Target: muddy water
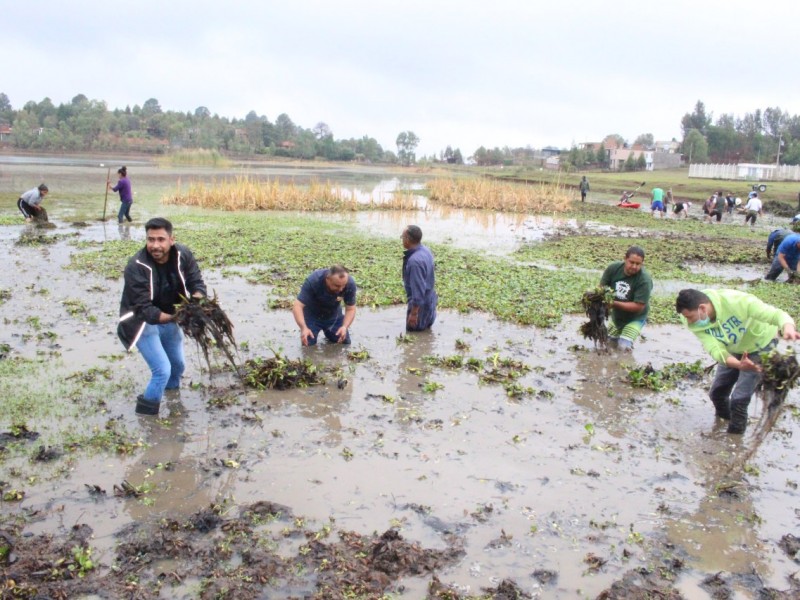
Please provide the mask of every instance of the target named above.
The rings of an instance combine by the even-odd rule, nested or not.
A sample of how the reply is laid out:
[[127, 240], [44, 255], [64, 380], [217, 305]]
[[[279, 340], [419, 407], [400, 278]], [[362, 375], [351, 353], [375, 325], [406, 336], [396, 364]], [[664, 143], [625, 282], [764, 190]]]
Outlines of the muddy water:
[[[237, 339], [248, 347], [241, 357], [270, 356], [271, 349], [342, 369], [347, 383], [284, 392], [243, 390], [224, 375], [208, 376], [192, 343], [187, 344], [188, 367], [183, 390], [165, 399], [161, 421], [134, 416], [134, 397], [148, 381], [147, 369], [139, 356], [122, 354], [114, 330], [121, 283], [63, 270], [71, 250], [66, 239], [50, 246], [23, 248], [12, 245], [24, 227], [3, 227], [0, 247], [14, 262], [0, 273], [0, 288], [12, 290], [12, 299], [0, 306], [4, 324], [0, 339], [26, 358], [57, 351], [47, 369], [52, 375], [110, 366], [125, 389], [106, 399], [107, 413], [84, 415], [87, 422], [102, 426], [108, 417], [118, 417], [143, 440], [143, 449], [127, 457], [78, 455], [63, 474], [31, 463], [6, 464], [1, 478], [26, 489], [24, 502], [0, 504], [3, 513], [38, 509], [40, 516], [26, 527], [27, 533], [63, 533], [78, 522], [94, 528], [95, 559], [106, 567], [114, 561], [115, 535], [129, 523], [190, 514], [217, 501], [241, 505], [264, 499], [283, 504], [312, 522], [367, 534], [397, 525], [405, 538], [429, 547], [443, 547], [446, 531], [463, 538], [467, 556], [437, 576], [474, 595], [511, 577], [527, 592], [549, 598], [594, 597], [629, 569], [650, 564], [652, 545], [666, 539], [688, 566], [676, 584], [690, 598], [706, 596], [698, 587], [704, 576], [722, 570], [745, 574], [754, 568], [765, 584], [782, 590], [796, 565], [775, 545], [782, 535], [797, 528], [798, 423], [787, 412], [751, 462], [759, 473], [747, 475], [738, 497], [718, 496], [716, 484], [741, 477], [727, 471], [752, 440], [752, 431], [739, 442], [721, 431], [705, 398], [706, 380], [657, 394], [631, 388], [623, 380], [626, 363], [710, 362], [692, 336], [678, 327], [649, 325], [632, 356], [595, 353], [576, 334], [580, 320], [571, 316], [551, 330], [515, 326], [480, 314], [442, 313], [433, 331], [415, 336], [413, 344], [398, 344], [404, 309], [360, 310], [352, 330], [354, 348], [367, 348], [371, 358], [362, 364], [348, 361], [343, 347], [325, 344], [302, 350], [290, 313], [266, 309], [268, 288], [209, 271], [205, 277], [236, 324]], [[480, 385], [475, 374], [428, 367], [422, 356], [456, 354], [456, 339], [470, 344], [469, 357], [512, 356], [533, 368], [519, 380], [536, 391], [521, 399], [510, 399], [499, 385]], [[149, 482], [155, 491], [140, 500], [112, 497], [113, 486], [126, 480], [135, 485]], [[19, 338], [32, 330], [23, 317], [39, 314], [43, 328], [57, 333], [56, 341]], [[82, 240], [105, 237], [102, 224], [75, 230], [61, 221], [51, 234], [76, 233]], [[69, 316], [60, 301], [77, 297], [85, 302], [96, 323]], [[423, 598], [428, 579], [409, 577], [396, 597]], [[558, 572], [557, 582], [543, 587], [530, 574], [539, 568]], [[57, 432], [68, 422], [37, 423], [35, 428], [58, 439]], [[222, 410], [208, 407], [209, 399], [230, 396], [238, 403]], [[83, 484], [97, 484], [109, 493], [98, 500], [89, 496]], [[591, 553], [608, 561], [596, 574], [585, 560]], [[422, 384], [433, 381], [445, 387], [425, 393]]]

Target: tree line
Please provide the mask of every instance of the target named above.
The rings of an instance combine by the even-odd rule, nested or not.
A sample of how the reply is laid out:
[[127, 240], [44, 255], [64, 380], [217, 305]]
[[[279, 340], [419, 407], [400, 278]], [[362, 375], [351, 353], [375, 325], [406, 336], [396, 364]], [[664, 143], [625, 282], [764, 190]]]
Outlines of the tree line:
[[[372, 137], [336, 139], [327, 123], [321, 122], [308, 129], [294, 123], [287, 113], [281, 113], [273, 122], [252, 110], [242, 119], [221, 117], [204, 106], [197, 107], [194, 112], [164, 111], [156, 98], [150, 98], [142, 104], [109, 110], [106, 103], [78, 94], [68, 103], [56, 105], [47, 97], [40, 102], [29, 101], [20, 109], [14, 109], [5, 93], [0, 93], [0, 124], [11, 128], [11, 134], [5, 133], [6, 143], [18, 149], [49, 152], [100, 151], [163, 153], [177, 149], [205, 149], [243, 155], [259, 154], [295, 158], [406, 164], [416, 164], [419, 138], [413, 131], [400, 131], [395, 141], [396, 151], [385, 149]], [[683, 138], [680, 149], [686, 162], [736, 163], [740, 162], [800, 164], [800, 117], [776, 108], [758, 109], [741, 117], [725, 112], [715, 119], [699, 99], [692, 112], [687, 112], [681, 119]], [[542, 157], [531, 148], [487, 148], [480, 146], [469, 158], [479, 166], [530, 163]], [[573, 147], [562, 155], [561, 165], [579, 169], [608, 167], [605, 148], [594, 149]], [[463, 164], [465, 160], [460, 149], [448, 146], [437, 155], [419, 158], [424, 161]], [[644, 157], [629, 157], [622, 169], [633, 171], [645, 168]], [[654, 135], [647, 133], [637, 137], [633, 143], [652, 148]], [[612, 134], [621, 148], [630, 146], [620, 134]]]
[[[68, 103], [56, 105], [47, 97], [40, 102], [29, 101], [20, 109], [14, 110], [6, 93], [0, 93], [0, 125], [10, 127], [7, 143], [18, 149], [50, 152], [81, 151], [104, 151], [164, 153], [178, 149], [204, 149], [242, 155], [255, 154], [305, 159], [323, 158], [327, 160], [409, 164], [417, 163], [416, 149], [421, 139], [412, 131], [399, 132], [396, 141], [396, 152], [383, 148], [375, 138], [366, 135], [360, 138], [336, 139], [327, 123], [321, 122], [308, 129], [294, 123], [287, 113], [281, 113], [273, 122], [252, 110], [242, 119], [221, 117], [204, 106], [197, 107], [194, 112], [164, 111], [155, 97], [138, 106], [109, 110], [105, 101], [91, 100], [79, 93]], [[463, 158], [459, 149], [453, 150], [449, 147], [430, 159], [463, 164]]]
[[692, 112], [686, 112], [681, 121], [683, 136], [683, 155], [690, 162], [737, 163], [800, 164], [800, 115], [792, 115], [777, 107], [769, 107], [763, 110], [759, 109], [739, 117], [729, 113], [723, 113], [714, 120], [713, 113], [707, 113], [704, 103], [698, 100]]

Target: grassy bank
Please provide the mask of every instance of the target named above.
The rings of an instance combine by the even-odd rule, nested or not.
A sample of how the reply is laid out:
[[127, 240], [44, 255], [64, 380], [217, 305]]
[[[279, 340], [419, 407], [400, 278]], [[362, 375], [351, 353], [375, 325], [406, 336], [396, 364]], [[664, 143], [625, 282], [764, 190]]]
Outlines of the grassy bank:
[[[624, 172], [602, 172], [598, 171], [565, 173], [521, 167], [513, 167], [502, 169], [489, 169], [482, 171], [485, 175], [495, 178], [533, 183], [559, 183], [576, 188], [582, 176], [586, 174], [591, 186], [590, 194], [595, 193], [618, 195], [624, 190], [629, 191], [635, 189], [643, 180], [647, 184], [640, 189], [641, 197], [648, 197], [652, 187], [672, 188], [674, 197], [694, 201], [703, 201], [715, 191], [732, 192], [736, 197], [746, 198], [753, 182], [745, 180], [727, 180], [688, 178], [688, 168], [652, 171]], [[768, 211], [770, 202], [778, 202], [796, 209], [800, 190], [800, 182], [764, 182], [767, 186], [767, 191], [762, 194]]]

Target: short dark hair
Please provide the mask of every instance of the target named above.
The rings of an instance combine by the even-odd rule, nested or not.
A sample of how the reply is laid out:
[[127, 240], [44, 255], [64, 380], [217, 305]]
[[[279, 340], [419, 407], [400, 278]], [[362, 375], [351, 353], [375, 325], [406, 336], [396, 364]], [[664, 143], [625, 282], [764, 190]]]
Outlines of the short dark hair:
[[642, 247], [635, 245], [631, 245], [627, 250], [625, 254], [625, 258], [627, 258], [632, 254], [640, 256], [644, 262], [645, 256], [645, 252]]
[[123, 177], [127, 176], [127, 167], [125, 166], [123, 166], [118, 169], [117, 173], [122, 175]]
[[708, 296], [699, 290], [695, 289], [682, 289], [679, 293], [676, 299], [676, 312], [680, 313], [684, 310], [696, 310], [700, 304], [711, 302]]
[[422, 239], [422, 232], [419, 226], [413, 225], [407, 225], [405, 232], [409, 241], [415, 244], [419, 244]]
[[48, 192], [49, 190], [48, 186], [45, 184], [43, 183], [39, 185], [37, 189], [41, 192]]
[[336, 276], [343, 274], [349, 274], [349, 270], [342, 265], [338, 264], [329, 267], [326, 277]]
[[155, 217], [148, 220], [145, 224], [145, 228], [146, 232], [152, 229], [163, 229], [171, 236], [173, 231], [173, 227], [172, 223], [168, 220], [164, 218], [159, 217]]

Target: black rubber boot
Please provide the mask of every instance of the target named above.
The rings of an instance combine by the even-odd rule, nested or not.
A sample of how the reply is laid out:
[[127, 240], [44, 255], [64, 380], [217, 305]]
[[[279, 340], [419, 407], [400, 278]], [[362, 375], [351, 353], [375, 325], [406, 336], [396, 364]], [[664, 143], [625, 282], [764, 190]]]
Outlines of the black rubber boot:
[[716, 417], [726, 420], [731, 420], [731, 411], [729, 399], [725, 398], [726, 399], [712, 399], [716, 412]]
[[135, 409], [136, 414], [154, 416], [159, 414], [160, 403], [156, 402], [157, 403], [150, 402], [145, 400], [143, 395], [139, 395], [137, 398], [136, 411]]
[[730, 411], [731, 413], [731, 417], [727, 432], [733, 434], [744, 434], [747, 426], [748, 418], [748, 404], [741, 402], [732, 402]]

